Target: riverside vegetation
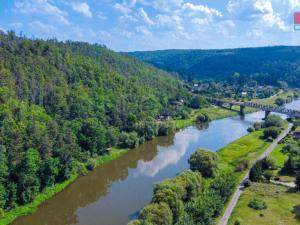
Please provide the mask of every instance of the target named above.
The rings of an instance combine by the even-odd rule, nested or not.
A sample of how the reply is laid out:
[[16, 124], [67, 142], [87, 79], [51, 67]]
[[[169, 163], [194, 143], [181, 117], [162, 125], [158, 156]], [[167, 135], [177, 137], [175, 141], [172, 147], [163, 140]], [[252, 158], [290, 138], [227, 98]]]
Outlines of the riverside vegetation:
[[253, 165], [255, 161], [270, 144], [270, 137], [266, 135], [267, 131], [271, 128], [282, 129], [285, 123], [279, 116], [270, 115], [264, 123], [256, 124], [253, 132], [237, 140], [215, 153], [201, 149], [197, 150], [189, 159], [190, 171], [186, 171], [174, 178], [163, 181], [155, 186], [152, 202], [141, 210], [138, 220], [134, 220], [128, 224], [133, 225], [154, 224], [161, 225], [170, 225], [174, 224], [179, 225], [191, 224], [204, 225], [212, 225], [218, 218], [222, 212], [229, 198], [248, 168]]

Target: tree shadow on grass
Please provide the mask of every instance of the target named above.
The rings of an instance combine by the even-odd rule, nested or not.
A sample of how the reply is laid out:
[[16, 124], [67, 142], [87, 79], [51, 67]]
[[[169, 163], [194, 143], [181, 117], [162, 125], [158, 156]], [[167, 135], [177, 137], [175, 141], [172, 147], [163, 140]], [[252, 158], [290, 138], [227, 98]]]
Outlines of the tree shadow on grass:
[[299, 221], [300, 221], [300, 204], [293, 207], [293, 213], [295, 214], [295, 218]]

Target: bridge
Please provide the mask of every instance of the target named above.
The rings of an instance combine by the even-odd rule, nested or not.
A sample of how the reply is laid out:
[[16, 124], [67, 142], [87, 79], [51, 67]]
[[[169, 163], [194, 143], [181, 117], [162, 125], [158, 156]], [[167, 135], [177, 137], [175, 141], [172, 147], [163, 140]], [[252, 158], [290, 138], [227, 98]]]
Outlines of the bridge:
[[272, 112], [274, 112], [284, 114], [291, 118], [296, 118], [300, 119], [300, 110], [287, 109], [287, 108], [278, 106], [268, 105], [252, 102], [237, 102], [224, 100], [218, 99], [213, 99], [212, 102], [215, 105], [223, 107], [224, 105], [228, 105], [231, 110], [232, 108], [232, 106], [239, 106], [240, 108], [240, 114], [242, 115], [246, 114], [244, 112], [245, 107], [248, 107], [258, 109], [262, 111], [265, 111], [265, 118]]

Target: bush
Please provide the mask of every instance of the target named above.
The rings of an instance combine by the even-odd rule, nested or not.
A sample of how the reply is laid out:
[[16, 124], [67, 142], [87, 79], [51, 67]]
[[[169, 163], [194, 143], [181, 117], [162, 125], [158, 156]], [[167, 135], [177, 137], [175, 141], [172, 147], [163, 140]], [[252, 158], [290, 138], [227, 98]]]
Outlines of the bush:
[[272, 169], [275, 167], [275, 161], [272, 159], [267, 157], [267, 158], [262, 159], [261, 162], [261, 163], [263, 170]]
[[247, 179], [243, 182], [245, 188], [246, 187], [250, 187], [251, 185], [252, 184], [250, 179]]
[[176, 126], [174, 122], [173, 121], [169, 121], [167, 122], [162, 122], [158, 124], [158, 135], [161, 136], [166, 136], [175, 132], [176, 128]]
[[234, 225], [241, 225], [242, 220], [240, 219], [242, 218], [236, 218], [235, 223], [234, 221]]
[[249, 179], [254, 182], [258, 182], [262, 180], [263, 180], [263, 170], [261, 161], [257, 162], [256, 162], [251, 169], [249, 175]]
[[94, 159], [89, 159], [87, 163], [86, 168], [90, 171], [94, 170], [96, 166], [96, 160]]
[[296, 190], [299, 191], [300, 191], [300, 172], [298, 172], [297, 175], [295, 183], [296, 185]]
[[236, 172], [240, 172], [246, 170], [249, 166], [249, 165], [248, 161], [244, 160], [242, 160], [238, 162], [235, 169]]
[[264, 134], [264, 138], [266, 139], [270, 137], [273, 139], [276, 139], [279, 135], [281, 133], [281, 129], [276, 127], [268, 127], [270, 128], [266, 128], [263, 133]]
[[261, 199], [255, 198], [253, 200], [249, 202], [248, 206], [251, 208], [255, 209], [256, 210], [262, 210], [267, 208], [267, 206], [266, 202]]
[[283, 125], [283, 120], [280, 116], [276, 115], [269, 115], [265, 121], [264, 126], [268, 128], [269, 127], [282, 127]]
[[190, 165], [190, 169], [193, 171], [198, 171], [205, 177], [215, 177], [218, 164], [218, 157], [214, 152], [208, 151], [202, 149], [198, 149], [197, 151], [192, 154], [188, 161]]
[[249, 133], [254, 132], [256, 130], [252, 127], [249, 127], [247, 130]]
[[285, 100], [282, 98], [278, 98], [275, 100], [275, 104], [279, 106], [283, 106], [285, 104]]
[[148, 205], [140, 211], [139, 219], [145, 221], [145, 224], [166, 225], [172, 225], [173, 223], [173, 216], [171, 211], [169, 207], [166, 203], [153, 203]]
[[170, 208], [172, 212], [173, 216], [173, 220], [176, 221], [183, 215], [184, 211], [184, 206], [182, 201], [174, 191], [170, 189], [163, 189], [155, 192], [155, 193], [152, 200], [153, 203], [161, 203], [163, 202], [167, 204]]
[[139, 143], [139, 141], [140, 141], [138, 136], [136, 132], [126, 133], [127, 132], [122, 132], [119, 139], [120, 139], [119, 147], [122, 148], [126, 149], [129, 148], [131, 149], [136, 148]]
[[198, 114], [196, 119], [196, 123], [200, 123], [201, 124], [202, 123], [206, 123], [210, 121], [210, 120], [207, 114], [203, 113], [205, 114], [199, 113], [201, 114]]
[[256, 130], [260, 130], [262, 127], [262, 123], [258, 122], [255, 122], [253, 125], [254, 129]]
[[273, 172], [268, 170], [266, 171], [265, 171], [263, 175], [266, 180], [266, 181], [270, 181], [272, 177], [274, 177], [273, 173], [271, 173]]

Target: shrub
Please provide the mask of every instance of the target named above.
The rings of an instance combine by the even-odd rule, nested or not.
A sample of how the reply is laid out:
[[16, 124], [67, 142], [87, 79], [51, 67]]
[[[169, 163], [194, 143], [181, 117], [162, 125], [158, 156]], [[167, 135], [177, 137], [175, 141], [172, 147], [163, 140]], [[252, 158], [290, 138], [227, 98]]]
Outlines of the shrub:
[[250, 187], [251, 185], [252, 184], [250, 179], [247, 179], [243, 182], [245, 188], [246, 187]]
[[197, 151], [192, 154], [188, 161], [190, 165], [190, 169], [193, 171], [198, 171], [205, 177], [215, 177], [218, 164], [218, 157], [214, 152], [208, 151], [202, 149], [198, 149]]
[[162, 122], [158, 124], [158, 135], [161, 136], [166, 136], [174, 132], [175, 132], [176, 126], [174, 122], [170, 121], [166, 122]]
[[153, 203], [148, 205], [140, 211], [139, 219], [145, 221], [145, 224], [166, 225], [172, 225], [173, 223], [173, 216], [171, 211], [169, 207], [166, 203]]
[[259, 161], [260, 162], [256, 162], [251, 169], [249, 175], [249, 179], [254, 182], [258, 182], [262, 180], [263, 178], [263, 172], [262, 163]]
[[94, 170], [96, 166], [96, 160], [94, 159], [89, 159], [87, 163], [86, 168], [90, 171]]
[[133, 148], [137, 147], [137, 146], [139, 143], [139, 138], [136, 132], [126, 133], [127, 132], [122, 132], [119, 139], [120, 139], [119, 147], [126, 149], [129, 148]]
[[282, 127], [283, 125], [283, 120], [280, 116], [276, 115], [269, 115], [266, 119], [264, 125], [266, 127]]
[[242, 160], [238, 162], [235, 169], [236, 172], [240, 172], [243, 171], [249, 167], [249, 165], [248, 161], [244, 160]]
[[278, 98], [275, 100], [275, 104], [279, 106], [283, 106], [285, 104], [285, 100], [282, 98]]
[[270, 181], [273, 176], [274, 176], [272, 172], [272, 171], [267, 170], [267, 171], [264, 172], [263, 175], [266, 180], [266, 181]]
[[273, 139], [276, 139], [279, 135], [281, 133], [281, 129], [276, 127], [269, 127], [265, 129], [263, 133], [264, 134], [264, 138], [266, 138], [266, 139], [270, 137]]
[[255, 198], [253, 200], [249, 202], [248, 206], [251, 208], [255, 209], [256, 210], [262, 210], [267, 208], [267, 206], [266, 202], [261, 199]]
[[235, 223], [234, 221], [234, 225], [241, 225], [242, 220], [240, 219], [242, 218], [236, 218]]
[[198, 114], [196, 119], [196, 123], [205, 123], [210, 121], [210, 120], [207, 114], [203, 113], [204, 114], [201, 113], [199, 114]]
[[252, 126], [247, 129], [247, 130], [249, 133], [254, 132], [254, 131], [255, 130]]
[[260, 130], [262, 127], [262, 123], [258, 122], [255, 122], [253, 125], [254, 129], [256, 130]]

